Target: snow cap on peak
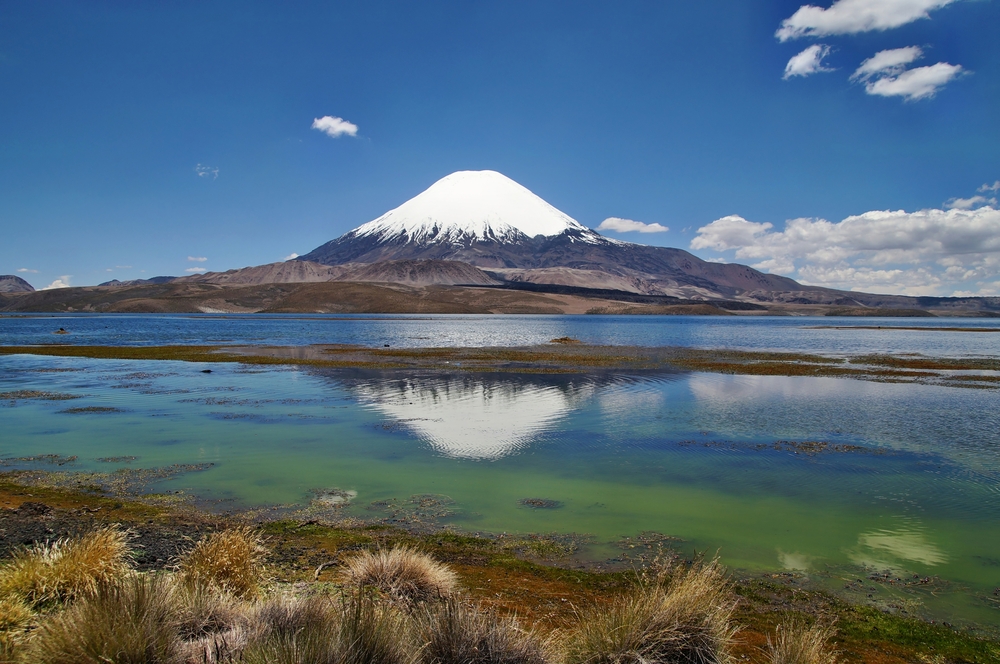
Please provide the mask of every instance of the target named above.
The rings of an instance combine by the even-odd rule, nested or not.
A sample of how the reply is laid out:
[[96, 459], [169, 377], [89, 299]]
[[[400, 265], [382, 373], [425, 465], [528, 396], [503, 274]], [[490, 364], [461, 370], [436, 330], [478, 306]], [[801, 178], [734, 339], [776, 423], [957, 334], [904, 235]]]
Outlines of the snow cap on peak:
[[524, 187], [498, 172], [486, 170], [482, 171], [458, 171], [439, 180], [420, 194], [380, 217], [355, 229], [355, 236], [373, 235], [386, 239], [405, 235], [411, 241], [428, 242], [478, 240], [515, 241], [520, 237], [557, 236], [569, 230], [593, 233], [566, 214], [553, 207]]

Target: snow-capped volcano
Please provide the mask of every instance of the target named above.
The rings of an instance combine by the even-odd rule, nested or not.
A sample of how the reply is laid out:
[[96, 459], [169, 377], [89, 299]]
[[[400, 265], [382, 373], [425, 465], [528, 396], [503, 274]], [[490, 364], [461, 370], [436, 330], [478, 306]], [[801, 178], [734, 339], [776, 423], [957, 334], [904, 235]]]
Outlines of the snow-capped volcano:
[[776, 275], [766, 275], [745, 266], [708, 263], [680, 249], [640, 245], [606, 238], [571, 218], [501, 173], [486, 170], [453, 172], [405, 203], [296, 259], [330, 266], [382, 263], [386, 261], [460, 261], [489, 272], [489, 279], [619, 289], [693, 297], [727, 296], [755, 289], [790, 290], [795, 282]]
[[394, 209], [352, 231], [353, 237], [376, 237], [383, 242], [401, 239], [420, 244], [436, 243], [466, 244], [470, 242], [516, 242], [541, 235], [551, 237], [570, 231], [594, 242], [602, 238], [511, 179], [495, 171], [457, 171], [439, 180], [425, 191]]

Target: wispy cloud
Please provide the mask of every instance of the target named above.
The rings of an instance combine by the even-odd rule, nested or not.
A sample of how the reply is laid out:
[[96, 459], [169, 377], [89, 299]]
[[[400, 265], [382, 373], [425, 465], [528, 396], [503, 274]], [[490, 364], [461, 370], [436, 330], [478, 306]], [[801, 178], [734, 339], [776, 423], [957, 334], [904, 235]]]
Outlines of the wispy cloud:
[[23, 268], [18, 268], [16, 271], [20, 273], [38, 273], [39, 271], [35, 269]]
[[353, 136], [357, 136], [358, 126], [344, 119], [334, 116], [325, 116], [321, 118], [315, 118], [311, 128], [322, 131], [332, 138], [337, 138], [343, 135]]
[[299, 254], [293, 252], [287, 256], [283, 259], [285, 261], [292, 260], [299, 257]]
[[48, 285], [39, 290], [45, 290], [72, 287], [70, 282], [72, 275], [63, 275]]
[[863, 61], [852, 75], [851, 80], [864, 82], [867, 94], [881, 96], [899, 96], [909, 101], [933, 97], [939, 89], [964, 71], [961, 66], [942, 62], [929, 66], [907, 69], [908, 66], [923, 56], [922, 48], [915, 46], [879, 51], [873, 56]]
[[830, 72], [835, 70], [823, 66], [823, 60], [831, 53], [831, 48], [823, 43], [810, 46], [791, 58], [786, 65], [783, 79], [787, 80], [796, 76], [807, 76], [822, 72]]
[[945, 204], [946, 209], [957, 209], [966, 210], [976, 208], [985, 205], [997, 206], [998, 200], [995, 196], [988, 198], [981, 195], [976, 195], [968, 198], [953, 198], [948, 200]]
[[922, 48], [915, 46], [879, 51], [873, 56], [863, 61], [856, 71], [852, 74], [851, 79], [855, 80], [868, 81], [872, 76], [898, 75], [904, 71], [908, 65], [920, 58], [923, 54]]
[[669, 228], [658, 223], [647, 223], [626, 219], [612, 217], [603, 220], [596, 230], [611, 231], [622, 233], [622, 232], [654, 233], [669, 231]]
[[207, 271], [206, 268], [200, 267], [193, 267], [185, 269], [185, 272], [192, 273], [202, 273]]
[[961, 66], [942, 62], [933, 65], [906, 70], [897, 76], [888, 76], [866, 83], [866, 94], [887, 97], [898, 96], [910, 101], [934, 97], [937, 91], [964, 71]]
[[781, 42], [804, 37], [822, 37], [830, 35], [854, 34], [871, 31], [882, 31], [899, 27], [918, 20], [928, 18], [930, 11], [949, 5], [957, 0], [836, 0], [828, 9], [812, 5], [803, 5], [790, 17], [784, 20], [775, 35]]
[[192, 262], [205, 262], [208, 260], [207, 257], [202, 257], [190, 256], [190, 254], [187, 258], [187, 261]]
[[981, 193], [992, 192], [996, 192], [1000, 191], [1000, 180], [993, 182], [993, 185], [988, 184], [984, 184], [977, 189], [977, 192]]
[[115, 268], [118, 269], [131, 269], [134, 267], [131, 265], [116, 265]]
[[210, 179], [217, 179], [219, 172], [219, 168], [205, 165], [198, 163], [194, 169], [198, 177]]

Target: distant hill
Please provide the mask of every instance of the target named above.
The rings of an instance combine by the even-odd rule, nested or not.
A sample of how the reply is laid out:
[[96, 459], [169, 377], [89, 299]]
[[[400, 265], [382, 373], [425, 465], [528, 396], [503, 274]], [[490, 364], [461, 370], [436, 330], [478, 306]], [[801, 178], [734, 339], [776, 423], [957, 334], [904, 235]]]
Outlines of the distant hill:
[[175, 281], [182, 283], [207, 283], [227, 285], [255, 285], [273, 283], [304, 283], [325, 282], [333, 280], [346, 270], [338, 266], [331, 266], [305, 261], [284, 261], [257, 266], [231, 270], [224, 272], [211, 272], [179, 278]]
[[0, 293], [27, 293], [34, 292], [35, 288], [29, 283], [20, 277], [13, 275], [0, 275]]
[[121, 281], [116, 279], [99, 284], [99, 286], [114, 287], [128, 287], [155, 284], [164, 284], [175, 280], [178, 277], [168, 276], [158, 276], [147, 279], [140, 279]]

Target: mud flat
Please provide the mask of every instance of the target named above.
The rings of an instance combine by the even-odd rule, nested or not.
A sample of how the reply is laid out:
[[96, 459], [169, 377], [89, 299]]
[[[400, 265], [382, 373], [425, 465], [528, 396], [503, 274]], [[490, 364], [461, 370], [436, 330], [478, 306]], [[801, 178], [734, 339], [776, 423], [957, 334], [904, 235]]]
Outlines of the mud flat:
[[251, 365], [303, 365], [334, 368], [371, 369], [413, 369], [482, 372], [552, 373], [690, 371], [753, 375], [839, 377], [873, 381], [930, 384], [979, 389], [1000, 389], [1000, 358], [938, 358], [912, 354], [835, 357], [814, 354], [697, 349], [682, 347], [646, 347], [587, 345], [568, 338], [558, 338], [548, 344], [522, 347], [460, 348], [375, 348], [351, 345], [265, 346], [163, 346], [131, 347], [70, 345], [0, 346], [0, 355], [29, 354], [47, 356], [142, 360], [173, 360], [193, 362], [238, 362]]

